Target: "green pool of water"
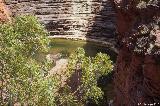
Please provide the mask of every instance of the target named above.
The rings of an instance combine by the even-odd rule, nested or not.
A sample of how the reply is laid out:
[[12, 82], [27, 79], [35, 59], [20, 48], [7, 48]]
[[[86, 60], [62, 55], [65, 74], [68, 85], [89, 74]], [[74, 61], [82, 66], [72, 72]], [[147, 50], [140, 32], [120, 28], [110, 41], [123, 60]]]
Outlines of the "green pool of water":
[[50, 46], [49, 54], [50, 53], [51, 54], [55, 54], [63, 52], [68, 52], [70, 54], [74, 52], [78, 47], [80, 47], [84, 48], [85, 52], [86, 50], [86, 55], [89, 56], [94, 56], [98, 53], [100, 52], [108, 54], [113, 62], [115, 62], [117, 54], [112, 50], [110, 48], [106, 47], [103, 45], [98, 44], [93, 42], [88, 42], [80, 40], [74, 41], [76, 40], [64, 39], [51, 39]]

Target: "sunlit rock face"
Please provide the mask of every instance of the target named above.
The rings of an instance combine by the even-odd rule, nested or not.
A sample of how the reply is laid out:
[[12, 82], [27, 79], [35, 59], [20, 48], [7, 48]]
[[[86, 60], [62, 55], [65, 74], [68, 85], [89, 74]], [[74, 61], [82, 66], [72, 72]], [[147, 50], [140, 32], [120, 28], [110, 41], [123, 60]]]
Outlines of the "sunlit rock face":
[[50, 32], [51, 36], [55, 35], [60, 36], [58, 35], [71, 36], [87, 36], [108, 37], [112, 37], [114, 36], [115, 28], [114, 22], [115, 22], [114, 12], [112, 8], [111, 3], [107, 0], [6, 0], [6, 3], [12, 12], [13, 15], [26, 14], [32, 14], [36, 15], [39, 19], [46, 27]]
[[0, 22], [9, 21], [10, 19], [10, 14], [5, 5], [3, 2], [3, 0], [0, 0]]

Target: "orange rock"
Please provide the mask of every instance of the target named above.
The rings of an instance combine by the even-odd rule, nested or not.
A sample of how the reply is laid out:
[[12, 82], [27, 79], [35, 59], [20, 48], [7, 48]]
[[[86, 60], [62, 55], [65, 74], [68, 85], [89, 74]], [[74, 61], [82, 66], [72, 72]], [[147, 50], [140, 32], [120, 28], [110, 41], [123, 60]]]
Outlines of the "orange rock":
[[8, 10], [6, 6], [3, 1], [4, 0], [0, 0], [0, 22], [8, 21], [11, 20], [9, 11]]

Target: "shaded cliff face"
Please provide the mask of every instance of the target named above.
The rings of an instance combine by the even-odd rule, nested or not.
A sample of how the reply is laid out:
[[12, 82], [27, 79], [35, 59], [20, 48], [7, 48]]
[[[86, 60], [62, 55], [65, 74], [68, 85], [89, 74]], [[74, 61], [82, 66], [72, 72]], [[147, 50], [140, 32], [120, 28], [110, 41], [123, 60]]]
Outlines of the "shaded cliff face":
[[7, 9], [4, 3], [3, 4], [3, 0], [0, 0], [0, 22], [2, 22], [10, 20], [10, 15], [9, 17], [10, 14]]
[[12, 12], [13, 15], [26, 14], [32, 14], [36, 15], [39, 19], [46, 27], [50, 32], [51, 35], [55, 35], [74, 36], [86, 36], [109, 37], [113, 37], [114, 35], [115, 27], [114, 23], [115, 21], [114, 14], [115, 14], [112, 8], [111, 3], [107, 0], [6, 0], [6, 3]]
[[114, 0], [114, 2], [117, 14], [117, 26], [119, 45], [120, 48], [117, 63], [114, 82], [115, 84], [115, 90], [116, 94], [115, 101], [115, 106], [122, 106], [120, 105], [131, 106], [144, 105], [145, 103], [149, 105], [155, 103], [156, 105], [160, 104], [160, 4], [159, 0], [148, 0], [147, 2], [138, 0]]

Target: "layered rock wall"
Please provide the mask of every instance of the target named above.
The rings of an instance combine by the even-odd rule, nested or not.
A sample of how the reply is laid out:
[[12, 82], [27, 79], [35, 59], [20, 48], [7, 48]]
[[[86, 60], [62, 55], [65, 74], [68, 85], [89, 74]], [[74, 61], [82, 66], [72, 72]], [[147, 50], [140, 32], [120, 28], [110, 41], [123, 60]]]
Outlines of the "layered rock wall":
[[119, 53], [117, 61], [117, 65], [116, 69], [114, 83], [115, 81], [115, 90], [116, 94], [115, 101], [115, 106], [135, 106], [139, 105], [142, 106], [147, 105], [152, 105], [156, 106], [160, 105], [160, 1], [158, 0], [113, 0], [114, 2], [117, 14], [117, 26], [119, 45]]
[[46, 27], [50, 32], [51, 35], [74, 36], [91, 36], [96, 37], [94, 36], [101, 37], [113, 37], [114, 35], [115, 28], [114, 21], [115, 23], [115, 18], [114, 16], [115, 14], [110, 2], [107, 0], [7, 0], [5, 1], [13, 15], [13, 16], [21, 14], [31, 14], [36, 15], [39, 19]]

